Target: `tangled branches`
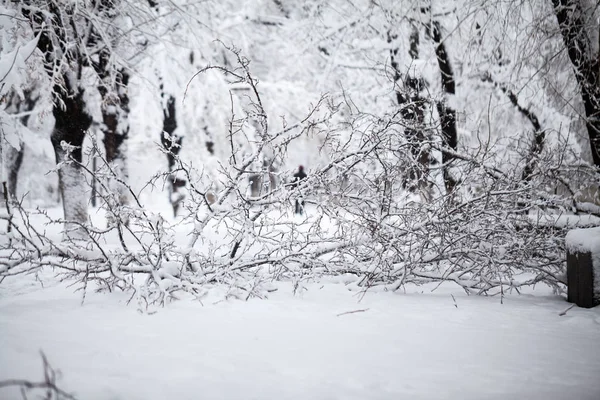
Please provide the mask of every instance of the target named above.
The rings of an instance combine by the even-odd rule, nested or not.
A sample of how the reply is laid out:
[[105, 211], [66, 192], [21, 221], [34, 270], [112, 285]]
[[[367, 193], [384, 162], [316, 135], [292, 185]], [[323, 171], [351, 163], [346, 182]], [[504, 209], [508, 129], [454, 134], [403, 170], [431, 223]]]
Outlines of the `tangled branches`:
[[[84, 293], [92, 281], [99, 290], [127, 290], [142, 308], [152, 304], [162, 304], [184, 293], [201, 299], [211, 285], [226, 285], [229, 295], [241, 298], [262, 297], [272, 280], [302, 280], [342, 274], [350, 277], [362, 289], [380, 285], [394, 291], [408, 284], [452, 281], [469, 293], [494, 294], [543, 282], [558, 291], [563, 289], [564, 237], [571, 226], [556, 216], [561, 213], [573, 214], [584, 208], [572, 199], [576, 188], [567, 184], [576, 174], [595, 174], [592, 168], [572, 161], [565, 150], [548, 149], [536, 155], [535, 168], [522, 179], [526, 163], [515, 157], [506, 159], [492, 147], [447, 149], [439, 139], [439, 126], [421, 126], [425, 131], [415, 143], [403, 133], [409, 125], [400, 112], [381, 117], [359, 114], [337, 123], [336, 106], [322, 98], [306, 118], [277, 132], [270, 131], [257, 87], [245, 61], [236, 53], [242, 69], [234, 74], [240, 84], [249, 84], [257, 100], [245, 118], [231, 121], [229, 135], [231, 155], [216, 171], [199, 170], [174, 155], [175, 169], [155, 177], [146, 187], [160, 186], [160, 181], [181, 175], [190, 186], [182, 204], [183, 214], [171, 221], [145, 208], [136, 192], [125, 183], [102, 156], [97, 146], [93, 146], [87, 159], [100, 159], [99, 168], [92, 170], [82, 163], [80, 168], [100, 186], [100, 209], [106, 218], [79, 224], [85, 238], [58, 237], [50, 228], [66, 221], [54, 219], [43, 211], [29, 211], [13, 201], [10, 214], [0, 216], [12, 229], [0, 242], [0, 276], [5, 277], [50, 268], [81, 285]], [[292, 173], [281, 168], [289, 145], [308, 134], [321, 136], [329, 161], [311, 169], [308, 178], [292, 186], [284, 180]], [[443, 171], [450, 166], [458, 179], [450, 194], [443, 184]], [[307, 216], [294, 216], [291, 205], [297, 197], [306, 200]], [[116, 182], [129, 192], [132, 202], [124, 205], [113, 188]], [[250, 180], [257, 176], [266, 177], [265, 191], [253, 192]], [[452, 152], [453, 165], [441, 167], [442, 154]], [[421, 151], [431, 155], [425, 163]]]

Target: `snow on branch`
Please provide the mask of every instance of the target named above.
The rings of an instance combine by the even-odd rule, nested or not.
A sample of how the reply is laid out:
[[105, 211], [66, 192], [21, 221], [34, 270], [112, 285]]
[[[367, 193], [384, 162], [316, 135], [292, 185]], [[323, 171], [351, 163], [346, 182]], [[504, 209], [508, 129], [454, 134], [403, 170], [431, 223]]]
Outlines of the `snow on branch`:
[[[397, 111], [379, 116], [356, 112], [345, 120], [338, 119], [335, 102], [323, 97], [300, 121], [276, 132], [268, 132], [258, 86], [241, 54], [236, 53], [239, 66], [234, 73], [256, 92], [248, 112], [240, 118], [232, 114], [229, 134], [232, 156], [220, 162], [218, 171], [208, 171], [174, 156], [172, 169], [156, 176], [144, 187], [148, 190], [159, 187], [175, 173], [188, 182], [179, 217], [170, 220], [144, 206], [143, 197], [122, 180], [95, 143], [86, 159], [99, 161], [96, 170], [70, 157], [68, 162], [77, 163], [89, 181], [94, 178], [98, 186], [101, 222], [75, 223], [86, 232], [86, 240], [53, 237], [44, 227], [64, 223], [40, 211], [27, 210], [17, 201], [11, 200], [12, 215], [0, 215], [11, 227], [11, 233], [0, 240], [0, 277], [51, 269], [65, 278], [78, 283], [85, 299], [86, 290], [125, 290], [142, 310], [185, 296], [201, 299], [211, 286], [227, 287], [227, 295], [242, 299], [267, 296], [269, 281], [278, 280], [297, 282], [335, 276], [351, 277], [352, 284], [365, 290], [378, 285], [395, 291], [411, 284], [452, 282], [469, 293], [495, 295], [542, 283], [562, 292], [566, 232], [570, 227], [554, 217], [572, 209], [572, 197], [558, 195], [554, 189], [568, 181], [574, 170], [586, 171], [586, 165], [568, 165], [560, 154], [550, 151], [538, 160], [535, 173], [525, 182], [516, 165], [498, 166], [491, 148], [476, 149], [450, 148], [424, 136], [420, 142], [401, 133], [412, 127], [404, 114]], [[451, 155], [458, 180], [451, 198], [440, 184], [443, 180], [441, 169], [431, 164], [431, 197], [420, 198], [405, 187], [406, 175], [419, 165], [419, 151], [423, 147], [440, 159], [443, 152]], [[291, 180], [293, 172], [280, 167], [290, 145], [311, 135], [319, 135], [329, 153], [329, 161], [307, 169], [309, 175], [298, 183]], [[120, 184], [133, 200], [129, 205], [119, 201], [111, 182]], [[305, 215], [294, 215], [292, 205], [298, 200], [305, 204]], [[263, 191], [253, 192], [252, 181], [259, 177], [264, 184]], [[433, 130], [438, 128], [424, 124], [420, 129]]]

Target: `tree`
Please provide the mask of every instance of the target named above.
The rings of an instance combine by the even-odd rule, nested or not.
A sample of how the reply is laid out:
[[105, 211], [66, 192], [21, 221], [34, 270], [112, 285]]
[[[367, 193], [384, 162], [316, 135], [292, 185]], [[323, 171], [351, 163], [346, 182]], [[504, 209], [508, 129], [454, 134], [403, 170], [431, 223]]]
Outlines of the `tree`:
[[584, 106], [586, 127], [592, 154], [593, 164], [600, 169], [600, 55], [598, 33], [599, 29], [597, 16], [598, 11], [596, 2], [582, 0], [552, 0], [554, 11], [569, 58], [572, 64]]
[[[84, 195], [86, 188], [80, 175], [81, 171], [79, 165], [82, 161], [82, 146], [85, 135], [93, 120], [87, 109], [84, 98], [85, 85], [83, 79], [84, 68], [88, 63], [84, 39], [80, 37], [80, 31], [85, 32], [93, 28], [90, 21], [83, 17], [79, 7], [72, 3], [66, 6], [50, 0], [47, 4], [27, 3], [21, 5], [23, 15], [28, 19], [33, 30], [41, 35], [37, 45], [43, 55], [45, 69], [52, 81], [53, 113], [55, 123], [51, 138], [55, 153], [56, 161], [59, 166], [59, 187], [63, 201], [66, 235], [77, 237], [83, 233], [79, 226], [87, 221], [87, 203]], [[48, 9], [41, 9], [46, 5]]]
[[22, 162], [24, 149], [20, 126], [27, 126], [30, 114], [39, 96], [37, 92], [35, 79], [30, 74], [32, 69], [28, 64], [37, 44], [39, 37], [29, 38], [29, 33], [18, 17], [16, 10], [7, 9], [0, 5], [0, 13], [3, 17], [4, 38], [6, 38], [0, 46], [0, 102], [3, 106], [0, 110], [0, 173], [2, 184], [2, 191], [8, 207], [8, 198], [16, 196], [18, 173]]
[[[137, 46], [128, 24], [139, 19], [134, 11], [148, 4], [137, 2], [129, 3], [116, 0], [91, 0], [82, 2], [51, 0], [23, 0], [18, 6], [34, 32], [40, 36], [37, 46], [42, 54], [44, 68], [51, 82], [52, 110], [55, 122], [51, 137], [58, 166], [59, 184], [63, 204], [66, 236], [82, 236], [81, 225], [87, 221], [87, 204], [86, 187], [81, 176], [82, 150], [84, 139], [93, 119], [88, 98], [93, 95], [91, 88], [97, 85], [102, 101], [103, 130], [108, 163], [117, 164], [120, 181], [126, 177], [126, 168], [122, 146], [127, 136], [128, 128], [127, 120], [128, 100], [126, 87], [130, 76], [125, 68], [127, 53], [120, 44], [124, 42], [129, 50]], [[125, 201], [124, 191], [120, 203]]]
[[123, 39], [119, 24], [126, 25], [124, 20], [120, 20], [120, 14], [126, 12], [121, 1], [111, 0], [102, 0], [97, 4], [96, 11], [97, 17], [103, 21], [108, 26], [103, 33], [97, 29], [92, 30], [88, 46], [98, 48], [98, 54], [97, 59], [92, 60], [92, 66], [98, 77], [98, 91], [101, 97], [101, 105], [102, 121], [100, 127], [103, 134], [103, 138], [106, 160], [116, 172], [116, 179], [112, 179], [111, 188], [117, 192], [118, 206], [128, 204], [127, 192], [121, 182], [127, 182], [127, 167], [126, 146], [129, 130], [129, 105], [128, 86], [130, 75], [125, 64], [117, 62], [118, 58], [123, 57], [127, 54], [121, 43]]
[[[22, 97], [14, 90], [6, 96], [7, 100], [7, 106], [5, 110], [7, 113], [19, 116], [16, 118], [23, 128], [27, 128], [30, 115], [39, 97], [39, 94], [34, 94], [32, 89], [23, 91]], [[5, 166], [8, 170], [8, 186], [2, 190], [7, 190], [9, 196], [15, 198], [17, 194], [18, 175], [22, 164], [24, 152], [24, 143], [22, 139], [19, 139], [18, 145], [14, 146], [10, 145], [3, 149], [3, 158], [6, 162]]]
[[177, 176], [177, 164], [176, 160], [181, 149], [183, 137], [176, 135], [177, 124], [176, 101], [174, 96], [166, 94], [161, 83], [161, 96], [164, 102], [163, 107], [163, 126], [160, 135], [161, 142], [167, 156], [169, 172], [167, 181], [169, 198], [173, 211], [173, 216], [177, 215], [180, 205], [184, 197], [183, 190], [187, 181]]
[[[456, 152], [458, 144], [456, 118], [456, 112], [448, 103], [447, 96], [453, 96], [456, 94], [454, 74], [446, 46], [442, 38], [441, 25], [436, 21], [431, 21], [428, 32], [435, 44], [435, 53], [440, 72], [442, 87], [445, 94], [445, 98], [437, 102], [436, 105], [440, 119], [443, 144]], [[448, 194], [452, 193], [457, 183], [450, 171], [451, 163], [454, 158], [451, 153], [442, 150], [442, 159], [444, 166], [443, 172], [445, 187]]]
[[[403, 186], [413, 192], [418, 191], [425, 200], [431, 200], [429, 176], [429, 165], [431, 161], [431, 157], [428, 146], [424, 145], [427, 140], [427, 130], [425, 119], [427, 100], [423, 98], [422, 91], [426, 89], [424, 80], [422, 76], [417, 76], [409, 70], [403, 80], [399, 65], [399, 60], [403, 55], [399, 53], [399, 47], [392, 47], [390, 51], [390, 62], [394, 74], [393, 78], [396, 89], [396, 98], [403, 117], [408, 122], [404, 132], [410, 147], [410, 153], [414, 161], [406, 170]], [[417, 26], [413, 25], [409, 40], [409, 54], [412, 61], [417, 61], [419, 57], [420, 32]], [[392, 43], [397, 36], [388, 32], [388, 43]]]
[[129, 112], [129, 98], [127, 90], [128, 84], [130, 77], [128, 72], [122, 67], [117, 73], [113, 88], [110, 89], [100, 85], [99, 90], [103, 100], [102, 105], [102, 120], [101, 129], [104, 137], [103, 138], [106, 160], [116, 172], [116, 179], [113, 179], [111, 186], [115, 191], [119, 193], [118, 200], [118, 205], [122, 206], [128, 204], [128, 193], [122, 183], [128, 181], [128, 167], [126, 151], [127, 149], [126, 145], [129, 131], [128, 116]]

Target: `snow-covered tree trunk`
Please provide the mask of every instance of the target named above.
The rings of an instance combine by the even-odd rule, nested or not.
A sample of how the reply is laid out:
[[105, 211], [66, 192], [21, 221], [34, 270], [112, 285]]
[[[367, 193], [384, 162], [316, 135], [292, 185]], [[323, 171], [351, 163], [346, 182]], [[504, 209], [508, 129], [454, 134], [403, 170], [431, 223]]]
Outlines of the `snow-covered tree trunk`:
[[19, 140], [18, 146], [11, 145], [4, 137], [0, 137], [0, 162], [2, 170], [1, 179], [2, 184], [0, 188], [1, 197], [6, 200], [12, 198], [16, 198], [16, 194], [18, 178], [18, 174], [23, 160], [24, 148], [22, 140]]
[[104, 146], [106, 159], [117, 178], [110, 181], [110, 187], [117, 194], [116, 198], [119, 206], [128, 204], [129, 201], [127, 188], [120, 182], [128, 182], [128, 174], [127, 155], [126, 148], [129, 130], [128, 118], [129, 110], [129, 100], [127, 92], [127, 87], [129, 80], [129, 76], [126, 71], [120, 70], [117, 74], [115, 88], [109, 89], [103, 86], [99, 87], [103, 100], [103, 105], [102, 109], [103, 123], [101, 127], [104, 137]]
[[8, 195], [11, 197], [16, 198], [17, 194], [18, 175], [22, 164], [24, 152], [24, 147], [22, 142], [21, 145], [18, 149], [14, 147], [10, 146], [6, 149], [5, 158], [6, 156], [7, 178], [8, 185], [7, 187]]
[[577, 80], [585, 110], [586, 126], [589, 138], [594, 166], [600, 168], [600, 67], [599, 28], [597, 5], [593, 2], [582, 0], [551, 0], [568, 55], [574, 68], [575, 76]]
[[[23, 139], [18, 139], [19, 144], [5, 146], [3, 150], [4, 166], [6, 168], [7, 188], [9, 196], [14, 198], [17, 194], [18, 176], [23, 161], [24, 149]], [[31, 110], [33, 109], [37, 101], [37, 96], [33, 90], [24, 90], [21, 96], [14, 90], [7, 97], [7, 107], [3, 110], [9, 114], [19, 114], [18, 121], [14, 121], [16, 131], [20, 129], [19, 122], [23, 127], [27, 127]]]
[[59, 188], [63, 202], [66, 236], [70, 238], [79, 238], [84, 236], [84, 231], [81, 227], [87, 220], [87, 189], [85, 181], [81, 175], [82, 145], [87, 129], [91, 126], [92, 119], [86, 110], [81, 87], [77, 92], [64, 93], [60, 88], [55, 88], [55, 93], [61, 93], [52, 109], [55, 120], [55, 125], [50, 138], [53, 146], [58, 167], [59, 181]]
[[34, 32], [39, 32], [40, 38], [36, 45], [43, 55], [44, 68], [52, 80], [53, 113], [55, 124], [51, 137], [58, 169], [59, 181], [59, 191], [62, 196], [65, 225], [65, 237], [70, 238], [85, 238], [85, 229], [81, 226], [87, 222], [87, 190], [86, 183], [81, 174], [82, 146], [85, 135], [93, 119], [87, 112], [84, 97], [83, 69], [89, 64], [88, 56], [77, 30], [77, 23], [82, 8], [68, 7], [54, 0], [43, 3], [37, 3], [22, 8], [21, 13], [29, 22]]

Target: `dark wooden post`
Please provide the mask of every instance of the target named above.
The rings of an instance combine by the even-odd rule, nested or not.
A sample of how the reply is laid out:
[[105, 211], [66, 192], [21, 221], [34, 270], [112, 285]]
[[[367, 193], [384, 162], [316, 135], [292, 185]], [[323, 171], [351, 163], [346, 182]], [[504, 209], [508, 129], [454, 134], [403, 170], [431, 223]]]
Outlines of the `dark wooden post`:
[[596, 262], [600, 262], [600, 256], [593, 257], [596, 249], [600, 247], [597, 243], [592, 243], [597, 228], [593, 229], [577, 229], [569, 232], [566, 239], [567, 243], [567, 271], [568, 301], [584, 308], [590, 308], [600, 304], [600, 281], [595, 285], [595, 281], [600, 280], [600, 266], [594, 266], [594, 259], [596, 258]]
[[594, 299], [594, 278], [599, 279], [600, 277], [594, 277], [593, 268], [592, 257], [590, 252], [573, 252], [567, 251], [567, 274], [568, 296], [568, 301], [574, 303], [580, 307], [590, 308], [600, 304], [600, 302]]

